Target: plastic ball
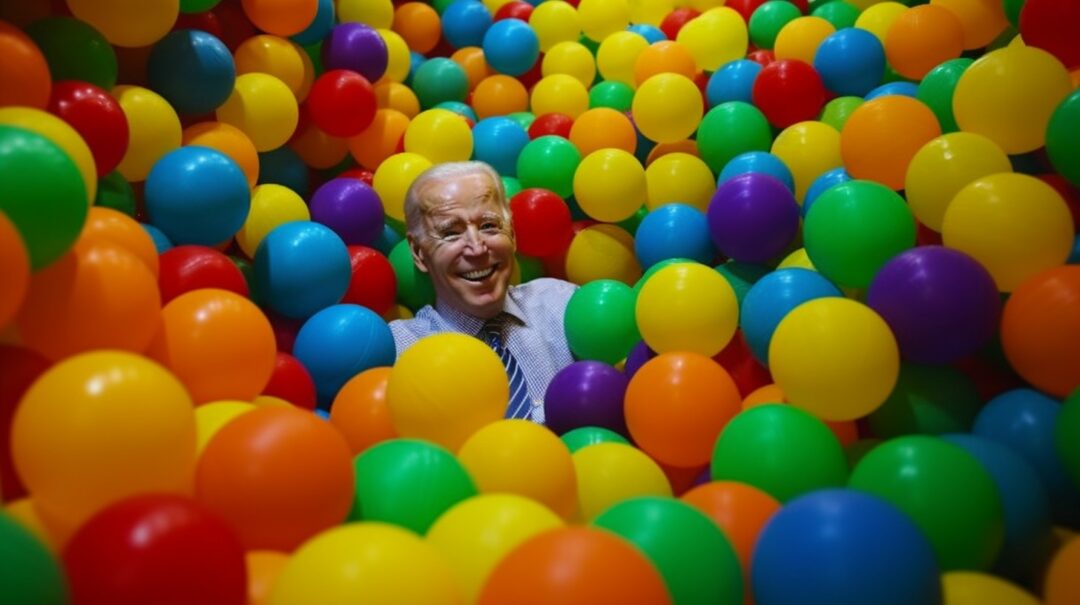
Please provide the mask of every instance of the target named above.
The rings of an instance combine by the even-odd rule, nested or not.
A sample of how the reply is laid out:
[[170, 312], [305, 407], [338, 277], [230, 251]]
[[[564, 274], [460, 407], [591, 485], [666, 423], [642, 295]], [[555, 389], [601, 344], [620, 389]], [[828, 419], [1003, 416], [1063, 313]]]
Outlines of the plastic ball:
[[845, 124], [841, 136], [841, 152], [845, 162], [845, 168], [853, 178], [875, 180], [895, 190], [903, 188], [907, 169], [916, 153], [928, 142], [941, 134], [940, 127], [934, 114], [922, 102], [903, 96], [885, 96], [862, 104], [852, 114]]
[[595, 427], [604, 428], [625, 435], [627, 431], [623, 411], [623, 402], [628, 382], [626, 376], [608, 364], [588, 360], [576, 362], [562, 369], [549, 384], [545, 396], [545, 425], [554, 432], [561, 435], [582, 427]]
[[686, 47], [676, 41], [665, 40], [650, 45], [637, 55], [634, 66], [634, 79], [639, 86], [651, 77], [661, 73], [672, 73], [681, 75], [692, 79], [697, 70], [694, 58]]
[[374, 90], [368, 80], [358, 73], [347, 70], [340, 69], [325, 72], [315, 80], [307, 101], [307, 106], [314, 124], [328, 134], [340, 137], [350, 137], [361, 133], [370, 125], [375, 116], [376, 102]]
[[675, 152], [660, 157], [651, 162], [646, 169], [647, 205], [651, 211], [672, 203], [682, 203], [703, 211], [707, 209], [711, 196], [715, 189], [715, 181], [709, 167], [702, 159], [687, 153]]
[[358, 179], [344, 178], [336, 178], [326, 182], [315, 191], [308, 205], [312, 221], [329, 227], [348, 245], [371, 245], [382, 232], [384, 223], [382, 205], [378, 195], [373, 188]]
[[902, 13], [890, 25], [885, 38], [885, 53], [890, 66], [903, 76], [919, 81], [932, 69], [946, 61], [958, 58], [964, 49], [964, 33], [959, 19], [946, 7], [937, 3], [915, 7]]
[[671, 351], [691, 351], [710, 357], [720, 352], [731, 339], [737, 326], [738, 308], [734, 292], [726, 280], [711, 268], [691, 263], [679, 263], [661, 269], [641, 288], [636, 305], [636, 317], [642, 336], [651, 349], [660, 353]]
[[825, 90], [821, 77], [809, 63], [794, 59], [785, 59], [776, 61], [765, 67], [755, 80], [752, 91], [754, 103], [768, 119], [770, 124], [783, 128], [801, 121], [814, 119], [823, 107], [825, 100]]
[[265, 153], [259, 153], [260, 178], [258, 184], [275, 184], [283, 186], [300, 195], [309, 195], [309, 171], [298, 154], [286, 145]]
[[534, 188], [524, 190], [514, 195], [510, 201], [517, 247], [521, 253], [539, 257], [549, 256], [565, 250], [573, 237], [571, 214], [565, 202], [556, 193], [543, 189]]
[[463, 0], [450, 3], [442, 13], [442, 29], [443, 37], [452, 48], [459, 49], [467, 47], [478, 47], [482, 46], [484, 35], [493, 22], [492, 14], [485, 5], [477, 0]]
[[578, 13], [583, 35], [597, 42], [603, 41], [608, 35], [625, 30], [629, 23], [629, 4], [620, 0], [584, 0], [578, 3]]
[[620, 149], [607, 148], [595, 151], [582, 159], [574, 174], [573, 191], [575, 198], [582, 209], [592, 218], [607, 222], [617, 222], [632, 216], [645, 202], [645, 170], [633, 155]]
[[314, 69], [306, 52], [294, 42], [277, 36], [263, 34], [252, 36], [243, 41], [235, 50], [234, 54], [237, 74], [254, 73], [264, 73], [278, 78], [290, 88], [300, 101], [303, 97], [301, 92], [310, 87], [314, 78]]
[[54, 84], [48, 102], [48, 110], [61, 118], [75, 129], [85, 141], [92, 154], [99, 178], [116, 168], [124, 155], [128, 144], [128, 123], [117, 101], [105, 91], [89, 83], [76, 81], [62, 81]]
[[0, 69], [0, 82], [4, 83], [4, 92], [0, 94], [0, 106], [20, 105], [44, 109], [49, 102], [52, 80], [50, 67], [42, 50], [36, 42], [21, 29], [5, 22], [0, 25], [0, 45], [5, 55], [13, 58]]
[[422, 53], [429, 53], [438, 43], [441, 33], [441, 25], [439, 15], [430, 5], [420, 2], [407, 2], [396, 7], [394, 11], [394, 18], [392, 29], [402, 37], [410, 49]]
[[1009, 24], [1005, 15], [1004, 4], [985, 4], [981, 2], [968, 0], [934, 0], [933, 4], [950, 11], [957, 19], [961, 27], [963, 38], [963, 48], [967, 50], [984, 48], [994, 42], [996, 38], [1005, 31]]
[[541, 65], [541, 73], [544, 77], [554, 74], [566, 74], [575, 77], [587, 88], [591, 86], [596, 78], [596, 69], [595, 58], [588, 48], [575, 41], [566, 41], [557, 43], [545, 53]]
[[147, 71], [150, 87], [164, 97], [178, 113], [196, 115], [211, 112], [218, 108], [232, 93], [237, 71], [233, 58], [225, 44], [209, 33], [198, 30], [180, 30], [169, 34], [155, 44], [148, 60]]
[[[1080, 47], [1069, 33], [1068, 24], [1074, 23], [1079, 15], [1076, 4], [1061, 0], [1034, 0], [1029, 4], [1025, 2], [1019, 13], [1019, 29], [1024, 41], [1028, 45], [1043, 49], [1057, 57], [1065, 66], [1071, 69], [1080, 65]], [[1013, 25], [1018, 25], [1014, 19]]]
[[261, 73], [247, 73], [237, 77], [234, 89], [228, 99], [216, 110], [217, 120], [235, 126], [248, 136], [259, 152], [271, 151], [287, 142], [296, 129], [299, 119], [299, 112], [296, 98], [291, 90], [279, 78]]
[[410, 122], [409, 118], [399, 111], [392, 109], [379, 109], [375, 113], [371, 124], [360, 134], [349, 138], [347, 142], [350, 154], [360, 165], [374, 169], [378, 168], [382, 161], [394, 154], [400, 144]]
[[530, 188], [537, 187], [550, 190], [565, 198], [573, 194], [576, 174], [582, 161], [580, 153], [572, 143], [562, 137], [547, 135], [534, 139], [525, 145], [518, 157], [517, 164], [517, 175], [523, 187]]
[[685, 204], [672, 203], [659, 207], [648, 214], [639, 226], [635, 236], [635, 252], [642, 266], [649, 267], [663, 260], [673, 258], [685, 258], [704, 263], [710, 263], [716, 254], [710, 238], [708, 221], [704, 213], [692, 206]]
[[1080, 357], [1073, 352], [1067, 336], [1080, 319], [1074, 296], [1080, 289], [1080, 272], [1073, 264], [1043, 271], [1023, 281], [1005, 304], [1001, 327], [1001, 335], [1004, 352], [1012, 367], [1024, 378], [1035, 386], [1058, 397], [1067, 397], [1077, 386], [1076, 368], [1080, 366]]
[[579, 499], [581, 518], [589, 522], [616, 503], [638, 496], [668, 496], [672, 494], [670, 484], [659, 465], [644, 452], [628, 444], [613, 440], [588, 445], [576, 450], [572, 456], [579, 481]]
[[600, 75], [604, 80], [620, 82], [636, 88], [637, 83], [634, 76], [634, 67], [638, 56], [650, 43], [642, 36], [631, 31], [613, 33], [602, 41], [596, 55], [597, 68]]
[[788, 268], [775, 271], [767, 275], [751, 286], [740, 308], [741, 312], [739, 324], [750, 348], [756, 358], [763, 363], [768, 363], [769, 345], [778, 324], [794, 309], [807, 301], [830, 296], [838, 297], [843, 295], [838, 288], [815, 271], [799, 268]]
[[533, 87], [530, 96], [530, 107], [533, 114], [540, 116], [551, 113], [560, 113], [575, 119], [589, 109], [589, 98], [587, 89], [578, 79], [570, 75], [559, 73], [546, 76]]
[[983, 136], [974, 133], [958, 132], [940, 136], [928, 142], [916, 153], [908, 167], [904, 187], [907, 200], [919, 222], [936, 231], [941, 231], [944, 216], [950, 202], [961, 189], [972, 181], [997, 173], [1011, 172], [1012, 167], [1007, 156], [995, 143]]
[[880, 40], [867, 31], [854, 28], [846, 28], [835, 32], [823, 40], [816, 50], [813, 60], [813, 65], [820, 75], [827, 90], [838, 95], [863, 96], [881, 83], [884, 74], [886, 54]]
[[97, 171], [95, 161], [91, 151], [79, 132], [62, 119], [48, 112], [32, 108], [15, 106], [0, 108], [0, 125], [27, 130], [43, 137], [60, 149], [64, 155], [74, 163], [81, 177], [85, 199], [89, 206], [96, 197], [97, 183]]
[[270, 231], [259, 246], [254, 259], [258, 291], [270, 308], [288, 317], [302, 319], [340, 301], [347, 290], [351, 274], [348, 251], [342, 239], [328, 227], [314, 222], [297, 221], [283, 224]]
[[[422, 108], [430, 108], [444, 101], [463, 101], [466, 97], [469, 87], [469, 82], [465, 72], [459, 64], [448, 58], [436, 57], [424, 62], [412, 77], [412, 86], [414, 90]], [[473, 0], [462, 0], [462, 2], [470, 2]]]
[[573, 128], [574, 118], [566, 114], [554, 112], [541, 114], [534, 119], [528, 127], [528, 134], [531, 139], [535, 139], [547, 135], [554, 135], [565, 139], [569, 139], [571, 129]]
[[453, 161], [464, 161], [472, 156], [474, 143], [469, 124], [459, 115], [445, 109], [430, 109], [419, 114], [411, 121], [404, 134], [403, 142], [405, 153], [414, 153], [426, 158], [435, 164]]
[[397, 284], [397, 302], [411, 310], [418, 310], [426, 305], [435, 303], [435, 294], [430, 275], [419, 270], [414, 263], [408, 242], [403, 239], [392, 246], [388, 258], [394, 271]]
[[400, 221], [404, 221], [404, 200], [408, 188], [421, 173], [432, 166], [432, 162], [420, 154], [404, 152], [391, 156], [381, 163], [376, 170], [373, 185], [383, 204], [384, 211], [388, 217]]
[[274, 370], [272, 375], [261, 395], [276, 397], [281, 399], [296, 407], [313, 411], [316, 407], [316, 388], [309, 372], [293, 355], [279, 351], [276, 354]]
[[249, 188], [256, 186], [260, 172], [259, 155], [249, 137], [234, 126], [216, 121], [209, 121], [195, 124], [186, 128], [182, 134], [182, 145], [189, 146], [209, 147], [227, 155], [242, 169], [247, 180]]
[[519, 19], [505, 19], [493, 23], [484, 34], [482, 43], [485, 59], [494, 71], [513, 76], [519, 76], [530, 70], [539, 57], [539, 41], [536, 34], [527, 23]]
[[378, 251], [365, 246], [348, 246], [352, 272], [349, 288], [342, 300], [343, 303], [356, 304], [366, 307], [381, 316], [392, 309], [396, 297], [397, 281], [393, 269], [388, 259]]
[[91, 25], [98, 30], [114, 45], [124, 47], [145, 47], [165, 37], [176, 21], [179, 13], [179, 0], [171, 0], [146, 3], [129, 0], [105, 4], [91, 0], [72, 0], [66, 4], [73, 16]]
[[1059, 104], [1052, 115], [1047, 129], [1046, 152], [1054, 169], [1072, 184], [1077, 185], [1080, 181], [1080, 149], [1074, 139], [1065, 134], [1074, 130], [1080, 122], [1080, 94], [1074, 91]]
[[243, 226], [235, 235], [237, 244], [250, 259], [255, 256], [259, 245], [269, 232], [280, 225], [289, 222], [310, 220], [310, 212], [304, 200], [292, 190], [282, 185], [264, 184], [253, 188], [251, 195], [251, 207]]
[[685, 46], [690, 52], [699, 68], [710, 71], [714, 71], [724, 64], [745, 57], [748, 45], [747, 19], [743, 19], [736, 11], [725, 6], [710, 6], [700, 16], [689, 22], [679, 30], [676, 41]]
[[298, 334], [292, 352], [310, 373], [315, 384], [321, 408], [328, 408], [336, 395], [346, 382], [362, 371], [375, 367], [393, 365], [395, 354], [393, 337], [386, 323], [372, 310], [353, 304], [340, 304], [327, 307], [317, 312], [305, 321]]
[[171, 248], [160, 255], [160, 272], [158, 280], [161, 296], [161, 303], [166, 304], [184, 293], [204, 288], [214, 288], [231, 291], [243, 297], [249, 296], [247, 284], [241, 271], [225, 254], [208, 247], [192, 245], [182, 245]]
[[364, 371], [351, 378], [338, 392], [330, 408], [329, 420], [344, 436], [354, 454], [360, 454], [375, 445], [396, 438], [397, 434], [392, 425], [386, 398], [386, 389], [391, 367], [378, 367]]
[[632, 111], [635, 124], [644, 136], [659, 143], [678, 141], [687, 138], [696, 131], [703, 115], [703, 102], [700, 90], [690, 79], [678, 74], [663, 73], [651, 77], [640, 85], [634, 97]]
[[498, 116], [505, 116], [509, 114], [526, 110], [528, 106], [528, 93], [521, 82], [509, 76], [497, 74], [485, 78], [478, 83], [472, 94], [472, 105], [480, 119]]
[[910, 8], [906, 5], [897, 1], [879, 1], [869, 0], [869, 5], [863, 6], [868, 0], [858, 0], [852, 3], [862, 10], [853, 27], [872, 32], [884, 45], [888, 30], [892, 24], [898, 17]]
[[147, 212], [151, 223], [160, 228], [176, 244], [214, 245], [231, 238], [243, 225], [250, 209], [250, 194], [245, 176], [234, 160], [219, 151], [207, 147], [189, 146], [170, 152], [157, 162], [147, 177], [145, 192]]
[[702, 159], [712, 171], [718, 174], [731, 159], [744, 152], [758, 150], [768, 150], [772, 142], [772, 135], [766, 118], [760, 110], [748, 102], [736, 101], [729, 101], [711, 108], [701, 121], [698, 131], [698, 147]]
[[588, 282], [574, 292], [567, 305], [565, 315], [565, 331], [570, 349], [578, 359], [602, 361], [611, 365], [626, 357], [632, 347], [640, 338], [634, 317], [635, 292], [624, 283], [607, 278]]
[[539, 42], [540, 52], [546, 52], [561, 41], [577, 42], [581, 33], [580, 20], [576, 8], [568, 3], [541, 3], [534, 8], [527, 21], [535, 32]]
[[746, 103], [751, 103], [753, 85], [762, 68], [761, 64], [745, 59], [739, 59], [723, 65], [710, 76], [706, 90], [707, 100], [710, 107], [731, 101], [740, 101]]
[[318, 0], [301, 0], [296, 2], [283, 0], [242, 0], [242, 6], [245, 14], [252, 23], [261, 30], [271, 34], [283, 37], [301, 33], [315, 20], [318, 12]]
[[793, 4], [784, 0], [772, 0], [762, 4], [755, 9], [747, 24], [749, 28], [750, 40], [758, 49], [773, 49], [777, 35], [786, 24], [801, 16], [799, 9]]
[[789, 245], [797, 233], [799, 220], [799, 208], [791, 191], [780, 181], [766, 174], [751, 172], [734, 177], [721, 184], [714, 195], [708, 209], [709, 226], [713, 242], [721, 253], [740, 262], [759, 263], [767, 261], [779, 254]]
[[19, 309], [25, 298], [30, 284], [30, 261], [29, 254], [18, 231], [5, 214], [0, 214], [0, 276], [0, 293], [0, 325], [7, 325]]

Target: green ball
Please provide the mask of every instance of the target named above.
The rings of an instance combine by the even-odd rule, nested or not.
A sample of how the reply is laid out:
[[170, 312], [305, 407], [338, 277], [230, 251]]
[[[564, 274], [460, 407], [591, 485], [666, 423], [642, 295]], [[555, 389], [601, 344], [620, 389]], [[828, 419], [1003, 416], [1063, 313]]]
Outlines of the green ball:
[[79, 236], [87, 217], [86, 188], [81, 174], [75, 164], [61, 148], [48, 139], [30, 130], [0, 124], [0, 210], [7, 215], [21, 235], [28, 252], [33, 270], [38, 270], [52, 263], [69, 250]]
[[180, 12], [186, 14], [201, 13], [209, 10], [215, 7], [222, 0], [180, 0]]
[[517, 176], [523, 187], [528, 188], [538, 187], [550, 190], [564, 198], [568, 198], [573, 195], [573, 183], [574, 175], [581, 160], [581, 155], [575, 145], [565, 138], [554, 135], [543, 135], [527, 143], [520, 153], [517, 162]]
[[1046, 150], [1051, 162], [1054, 167], [1063, 177], [1074, 185], [1080, 186], [1080, 136], [1076, 136], [1080, 131], [1080, 89], [1065, 98], [1057, 107], [1051, 117], [1046, 132]]
[[646, 496], [622, 501], [607, 509], [593, 521], [593, 525], [610, 531], [630, 542], [646, 555], [663, 577], [674, 602], [679, 605], [709, 605], [721, 603], [743, 603], [743, 576], [738, 558], [728, 539], [715, 522], [694, 507], [679, 500]]
[[631, 287], [619, 281], [604, 279], [590, 282], [577, 289], [568, 302], [565, 313], [565, 330], [570, 350], [577, 359], [601, 361], [610, 364], [614, 364], [625, 358], [641, 338], [636, 322], [635, 310], [637, 294]]
[[524, 111], [526, 112], [516, 112], [504, 116], [518, 123], [521, 127], [527, 131], [535, 120], [536, 116], [530, 112]]
[[519, 180], [515, 177], [501, 176], [501, 181], [502, 181], [507, 199], [511, 198], [518, 193], [523, 190], [523, 188]]
[[258, 305], [262, 305], [265, 302], [260, 290], [257, 286], [254, 264], [251, 261], [241, 256], [233, 255], [229, 255], [228, 258], [240, 271], [245, 281], [249, 294], [249, 298]]
[[993, 479], [980, 463], [963, 449], [939, 438], [927, 436], [905, 436], [882, 443], [865, 455], [852, 472], [849, 483], [850, 487], [885, 499], [903, 511], [920, 527], [931, 542], [942, 570], [988, 570], [995, 560], [1004, 541], [1004, 525], [1002, 503]]
[[959, 131], [953, 112], [952, 102], [955, 89], [962, 75], [975, 60], [968, 58], [959, 58], [944, 62], [934, 68], [924, 76], [917, 89], [916, 97], [930, 108], [938, 119], [943, 134]]
[[446, 8], [456, 0], [432, 0], [431, 5], [441, 17]]
[[805, 411], [786, 404], [766, 404], [745, 410], [733, 418], [721, 432], [714, 447], [711, 465], [712, 480], [742, 482], [762, 490], [782, 502], [786, 502], [802, 494], [822, 488], [843, 486], [847, 479], [848, 467], [844, 452], [837, 438], [822, 421]]
[[982, 401], [974, 384], [967, 376], [949, 366], [926, 365], [903, 363], [897, 383], [889, 397], [868, 419], [872, 433], [879, 437], [888, 438], [911, 434], [927, 434], [934, 435], [969, 432], [982, 405]]
[[580, 427], [567, 432], [560, 437], [571, 453], [572, 454], [587, 446], [603, 443], [618, 443], [630, 445], [629, 441], [621, 435], [609, 429], [598, 427], [589, 426], [587, 427]]
[[349, 521], [376, 521], [394, 524], [413, 531], [423, 536], [438, 517], [449, 508], [467, 498], [477, 495], [477, 489], [468, 472], [453, 454], [441, 446], [427, 441], [410, 439], [392, 439], [372, 446], [354, 459], [355, 483], [355, 500], [349, 515]]
[[738, 155], [751, 151], [769, 151], [773, 140], [770, 127], [763, 113], [751, 104], [739, 101], [730, 101], [716, 106], [709, 110], [703, 118], [698, 128], [697, 141], [699, 152], [703, 161], [707, 164], [714, 174], [720, 174], [729, 161]]
[[662, 269], [673, 264], [680, 263], [689, 263], [700, 264], [696, 260], [684, 258], [670, 258], [661, 260], [649, 267], [633, 286], [635, 295], [639, 293], [646, 282], [656, 273]]
[[1003, 0], [1004, 9], [1005, 15], [1011, 25], [1015, 28], [1020, 28], [1020, 14], [1027, 0]]
[[628, 218], [616, 223], [620, 227], [632, 236], [635, 236], [638, 228], [645, 217], [649, 212], [648, 206], [643, 206]]
[[836, 284], [847, 287], [866, 288], [879, 269], [895, 255], [914, 246], [916, 234], [915, 220], [910, 209], [901, 196], [887, 187], [874, 181], [854, 180], [831, 187], [818, 197], [806, 215], [803, 228], [805, 249], [813, 265], [825, 276]]
[[1063, 465], [1070, 476], [1075, 486], [1080, 487], [1080, 439], [1076, 439], [1080, 432], [1080, 388], [1076, 388], [1063, 402], [1055, 426], [1055, 445], [1056, 451]]
[[861, 97], [849, 96], [842, 96], [831, 100], [824, 106], [820, 120], [836, 129], [838, 131], [842, 131], [846, 122], [851, 115], [864, 101]]
[[110, 208], [124, 213], [134, 218], [137, 209], [134, 190], [125, 178], [118, 171], [113, 171], [99, 178], [96, 196], [93, 205]]
[[6, 602], [30, 605], [63, 605], [68, 603], [67, 585], [58, 560], [25, 528], [6, 513], [0, 512], [0, 593]]
[[409, 308], [414, 312], [427, 305], [433, 305], [435, 301], [435, 293], [432, 281], [428, 274], [419, 270], [414, 264], [410, 248], [407, 240], [402, 240], [395, 245], [388, 258], [394, 271], [397, 281], [397, 302]]
[[520, 272], [520, 283], [525, 283], [544, 276], [544, 270], [542, 262], [537, 258], [519, 254], [515, 254]]
[[810, 15], [822, 18], [831, 23], [837, 30], [845, 28], [854, 27], [856, 21], [860, 13], [859, 9], [850, 3], [843, 0], [833, 0], [816, 7]]
[[759, 49], [772, 49], [779, 32], [786, 24], [802, 15], [800, 9], [790, 2], [783, 0], [770, 0], [755, 8], [748, 22], [750, 40]]
[[630, 111], [634, 92], [630, 86], [622, 82], [614, 81], [604, 81], [593, 86], [589, 92], [590, 108], [606, 107], [622, 112]]
[[316, 78], [325, 71], [322, 58], [322, 41], [319, 41], [312, 44], [301, 46], [312, 62], [314, 75]]
[[740, 308], [747, 293], [756, 282], [771, 272], [770, 268], [765, 266], [729, 260], [714, 267], [728, 282], [735, 294]]
[[435, 57], [423, 62], [416, 70], [412, 77], [412, 87], [418, 99], [422, 109], [429, 109], [445, 101], [455, 101], [462, 102], [466, 99], [468, 92], [468, 80], [464, 69], [457, 63], [449, 58], [441, 57]]
[[115, 51], [102, 34], [86, 22], [70, 17], [49, 17], [32, 23], [24, 29], [41, 50], [47, 61], [53, 81], [78, 80], [89, 82], [107, 91], [117, 85], [118, 63]]

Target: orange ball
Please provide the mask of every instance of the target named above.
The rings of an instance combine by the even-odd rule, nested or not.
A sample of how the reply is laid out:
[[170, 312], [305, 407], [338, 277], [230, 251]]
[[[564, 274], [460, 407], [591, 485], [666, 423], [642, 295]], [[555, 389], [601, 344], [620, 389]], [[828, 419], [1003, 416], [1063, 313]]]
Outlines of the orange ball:
[[468, 89], [471, 91], [484, 79], [494, 73], [486, 62], [482, 48], [477, 47], [464, 47], [454, 52], [450, 58], [462, 67], [467, 77], [468, 85]]
[[599, 149], [610, 148], [620, 149], [632, 154], [636, 151], [637, 135], [631, 120], [623, 113], [610, 108], [599, 107], [588, 110], [580, 115], [574, 122], [569, 133], [569, 139], [577, 148], [583, 157]]
[[689, 139], [684, 139], [679, 141], [656, 144], [649, 153], [646, 159], [646, 168], [650, 165], [657, 159], [666, 155], [676, 153], [686, 154], [700, 158], [700, 153], [696, 141]]
[[478, 83], [472, 94], [472, 105], [479, 119], [526, 111], [529, 106], [529, 95], [524, 85], [518, 79], [502, 74], [497, 74], [485, 78]]
[[[742, 401], [742, 409], [744, 410], [761, 405], [776, 403], [786, 404], [790, 403], [778, 385], [770, 384], [761, 387], [748, 394]], [[824, 423], [837, 438], [842, 446], [847, 446], [858, 440], [858, 428], [854, 420], [842, 421], [823, 420]]]
[[12, 105], [28, 106], [40, 109], [46, 109], [50, 97], [52, 80], [46, 59], [33, 40], [18, 28], [0, 20], [0, 54], [4, 59], [0, 64], [0, 107]]
[[894, 190], [903, 190], [908, 166], [915, 155], [927, 142], [941, 134], [939, 122], [933, 112], [919, 100], [904, 95], [890, 95], [873, 99], [862, 104], [853, 112], [845, 124], [840, 136], [840, 151], [847, 172], [855, 179], [874, 180]]
[[288, 146], [297, 153], [306, 166], [319, 170], [323, 170], [331, 168], [339, 164], [348, 154], [348, 144], [346, 138], [336, 137], [328, 134], [319, 128], [313, 122], [309, 122], [300, 127], [289, 142]]
[[992, 43], [1003, 32], [1010, 26], [1004, 10], [1005, 3], [992, 0], [931, 0], [931, 4], [943, 7], [951, 11], [957, 18], [963, 30], [964, 43], [964, 50], [980, 49]]
[[626, 391], [624, 408], [627, 426], [636, 444], [653, 458], [665, 464], [680, 467], [702, 466], [710, 461], [717, 437], [723, 428], [740, 410], [741, 398], [736, 385], [727, 370], [710, 358], [700, 354], [685, 352], [670, 352], [661, 354], [645, 363], [633, 376]]
[[398, 82], [387, 81], [378, 83], [374, 87], [378, 109], [392, 109], [398, 111], [410, 119], [414, 118], [420, 111], [419, 100], [412, 89]]
[[245, 413], [222, 428], [207, 445], [199, 460], [196, 472], [196, 498], [227, 521], [236, 531], [247, 550], [264, 549], [291, 551], [319, 532], [339, 524], [346, 519], [354, 499], [354, 477], [351, 452], [343, 437], [330, 425], [313, 414], [293, 408], [265, 407]]
[[674, 41], [664, 40], [652, 44], [644, 49], [637, 57], [634, 64], [634, 74], [635, 82], [639, 85], [652, 76], [662, 73], [669, 72], [683, 75], [690, 79], [694, 79], [697, 69], [693, 56], [684, 45]]
[[156, 278], [159, 272], [159, 256], [153, 240], [149, 234], [136, 220], [121, 212], [110, 208], [99, 206], [92, 206], [89, 210], [87, 219], [77, 243], [103, 242], [115, 245], [131, 253], [141, 260]]
[[375, 444], [398, 437], [393, 425], [386, 399], [386, 389], [391, 371], [390, 367], [379, 367], [367, 370], [353, 377], [339, 390], [330, 409], [330, 421], [346, 439], [354, 455], [359, 454]]
[[274, 551], [263, 550], [259, 551], [250, 551], [245, 554], [245, 560], [248, 578], [247, 605], [268, 605], [271, 590], [275, 581], [284, 569], [290, 558], [287, 554]]
[[261, 393], [272, 375], [276, 357], [276, 345], [274, 332], [268, 319], [252, 301], [235, 293], [219, 289], [205, 288], [186, 292], [167, 303], [161, 312], [161, 326], [146, 353], [167, 367], [185, 384], [196, 404], [227, 399], [249, 401]]
[[346, 140], [348, 149], [352, 156], [360, 165], [373, 171], [387, 158], [394, 154], [401, 144], [405, 132], [411, 120], [405, 114], [393, 109], [378, 109], [371, 125], [361, 133]]
[[252, 24], [264, 32], [283, 37], [291, 36], [302, 32], [310, 25], [317, 15], [319, 0], [241, 0], [243, 10]]
[[391, 29], [399, 34], [406, 43], [410, 50], [425, 54], [432, 50], [438, 44], [441, 34], [441, 21], [438, 13], [430, 5], [420, 2], [408, 2], [400, 5], [395, 9], [393, 23]]
[[1074, 537], [1058, 550], [1052, 559], [1046, 573], [1044, 588], [1044, 596], [1046, 605], [1073, 605], [1080, 602], [1080, 538]]
[[744, 483], [731, 481], [714, 481], [694, 488], [682, 495], [681, 500], [701, 511], [719, 526], [732, 545], [747, 576], [754, 545], [760, 532], [771, 518], [781, 507], [780, 503], [766, 492]]
[[954, 14], [947, 9], [936, 5], [921, 5], [902, 12], [893, 22], [887, 31], [884, 47], [888, 63], [901, 75], [916, 80], [922, 79], [929, 71], [945, 61], [959, 57], [963, 51], [963, 31], [960, 23]]
[[110, 243], [89, 241], [80, 243], [54, 263], [32, 275], [29, 290], [15, 321], [24, 345], [54, 360], [96, 349], [117, 349], [139, 353], [145, 351], [153, 338], [160, 318], [161, 300], [156, 277], [140, 258], [125, 249]]
[[230, 124], [214, 121], [200, 123], [187, 127], [182, 133], [182, 145], [187, 146], [193, 145], [214, 148], [235, 161], [245, 174], [249, 187], [254, 188], [258, 181], [260, 165], [258, 153], [251, 139], [241, 130]]
[[20, 308], [28, 290], [30, 281], [30, 263], [29, 256], [20, 234], [4, 213], [0, 212], [0, 327], [8, 324]]
[[605, 530], [581, 526], [555, 529], [541, 533], [521, 544], [500, 561], [489, 576], [477, 602], [478, 605], [544, 605], [554, 603], [562, 605], [594, 605], [598, 603], [669, 605], [672, 601], [663, 577], [641, 551], [625, 540]]
[[1080, 346], [1077, 346], [1076, 335], [1080, 333], [1080, 265], [1064, 265], [1041, 272], [1021, 283], [1005, 303], [1001, 326], [1001, 341], [1007, 359], [1020, 376], [1037, 388], [1057, 397], [1064, 398], [1080, 385]]

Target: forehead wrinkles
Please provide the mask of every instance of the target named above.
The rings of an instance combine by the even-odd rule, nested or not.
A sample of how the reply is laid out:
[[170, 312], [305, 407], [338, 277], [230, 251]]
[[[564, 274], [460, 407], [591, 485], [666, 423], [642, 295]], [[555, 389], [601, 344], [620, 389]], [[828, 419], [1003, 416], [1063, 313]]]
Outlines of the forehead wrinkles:
[[486, 182], [480, 187], [464, 185], [460, 182], [451, 181], [442, 183], [434, 182], [422, 189], [420, 197], [423, 212], [427, 215], [447, 214], [459, 209], [498, 214], [500, 210], [495, 188]]

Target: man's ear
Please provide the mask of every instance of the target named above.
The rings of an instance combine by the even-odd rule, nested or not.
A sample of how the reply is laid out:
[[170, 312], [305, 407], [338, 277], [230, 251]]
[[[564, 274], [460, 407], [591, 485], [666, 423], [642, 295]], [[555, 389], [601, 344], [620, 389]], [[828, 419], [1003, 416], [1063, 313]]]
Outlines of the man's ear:
[[418, 270], [424, 273], [428, 273], [423, 251], [417, 239], [410, 233], [406, 235], [407, 240], [412, 256], [414, 264]]

